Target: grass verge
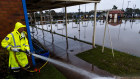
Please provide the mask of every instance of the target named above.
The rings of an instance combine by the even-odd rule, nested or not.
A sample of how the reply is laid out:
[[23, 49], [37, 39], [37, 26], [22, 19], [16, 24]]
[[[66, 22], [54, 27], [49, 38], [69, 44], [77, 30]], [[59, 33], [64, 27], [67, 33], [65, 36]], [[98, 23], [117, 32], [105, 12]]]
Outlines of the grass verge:
[[9, 73], [8, 64], [9, 61], [7, 60], [9, 60], [8, 55], [8, 51], [4, 49], [1, 49], [0, 52], [0, 79], [2, 79], [6, 77]]
[[27, 76], [27, 78], [25, 79], [66, 79], [66, 77], [62, 74], [51, 64], [47, 64], [40, 72], [41, 73], [37, 72], [39, 73], [35, 73], [31, 76]]
[[[17, 74], [19, 77], [17, 78], [24, 79], [66, 79], [66, 77], [57, 70], [53, 65], [49, 64], [47, 64], [43, 69], [42, 68], [40, 72], [36, 72], [30, 73], [31, 72], [22, 71]], [[15, 75], [10, 74], [6, 77], [2, 79], [17, 79], [13, 76]]]
[[115, 57], [113, 58], [112, 54], [111, 49], [107, 48], [106, 47], [104, 53], [100, 52], [102, 51], [102, 47], [101, 46], [97, 46], [97, 48], [92, 49], [81, 53], [76, 55], [77, 56], [82, 59], [98, 67], [99, 68], [109, 72], [115, 75], [120, 76], [140, 76], [140, 58], [135, 56], [130, 55], [122, 52], [117, 51], [113, 51], [116, 53], [114, 53]]

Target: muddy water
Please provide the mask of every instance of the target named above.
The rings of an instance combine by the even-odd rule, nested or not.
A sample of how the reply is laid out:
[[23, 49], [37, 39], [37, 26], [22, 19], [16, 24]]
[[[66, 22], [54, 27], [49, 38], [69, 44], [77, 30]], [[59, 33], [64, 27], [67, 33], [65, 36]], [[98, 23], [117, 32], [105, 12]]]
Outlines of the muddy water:
[[[137, 56], [139, 56], [140, 58], [140, 52], [139, 54], [140, 48], [139, 50], [140, 44], [140, 21], [139, 19], [131, 20], [133, 19], [129, 19], [127, 20], [111, 20], [109, 21], [109, 25], [108, 25], [110, 30], [113, 46], [114, 49], [131, 54]], [[93, 21], [87, 21], [85, 22], [80, 22], [80, 24], [77, 24], [73, 22], [70, 22], [68, 25], [68, 36], [73, 37], [75, 37], [82, 40], [87, 41], [92, 43], [93, 31]], [[102, 45], [104, 32], [105, 25], [105, 21], [101, 20], [98, 20], [96, 24], [97, 25], [96, 30], [96, 34], [95, 43], [99, 45]], [[62, 24], [53, 24], [53, 31], [57, 32], [55, 33], [59, 33], [65, 35], [66, 35], [65, 32], [65, 26]], [[107, 30], [106, 33], [105, 46], [111, 48], [110, 45], [109, 34]], [[52, 28], [48, 25], [43, 25], [43, 29], [49, 30]], [[40, 27], [41, 29], [41, 26], [37, 26]], [[81, 31], [78, 31], [79, 30]]]

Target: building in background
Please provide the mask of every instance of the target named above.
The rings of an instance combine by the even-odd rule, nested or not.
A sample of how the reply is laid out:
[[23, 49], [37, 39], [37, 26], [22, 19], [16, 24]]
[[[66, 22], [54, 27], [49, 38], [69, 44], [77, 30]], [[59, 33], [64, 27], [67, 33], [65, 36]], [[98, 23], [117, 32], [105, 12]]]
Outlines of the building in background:
[[110, 11], [109, 12], [109, 17], [112, 19], [118, 19], [123, 17], [124, 13], [123, 11], [119, 10], [112, 10]]

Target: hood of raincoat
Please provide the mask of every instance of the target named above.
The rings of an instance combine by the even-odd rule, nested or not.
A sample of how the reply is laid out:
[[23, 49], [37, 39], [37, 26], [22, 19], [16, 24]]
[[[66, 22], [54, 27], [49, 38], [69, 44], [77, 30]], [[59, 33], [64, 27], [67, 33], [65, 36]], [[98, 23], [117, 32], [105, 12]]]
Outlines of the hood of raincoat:
[[21, 24], [23, 23], [18, 22], [15, 24], [15, 28], [14, 31], [18, 31], [19, 28], [26, 27], [26, 25]]

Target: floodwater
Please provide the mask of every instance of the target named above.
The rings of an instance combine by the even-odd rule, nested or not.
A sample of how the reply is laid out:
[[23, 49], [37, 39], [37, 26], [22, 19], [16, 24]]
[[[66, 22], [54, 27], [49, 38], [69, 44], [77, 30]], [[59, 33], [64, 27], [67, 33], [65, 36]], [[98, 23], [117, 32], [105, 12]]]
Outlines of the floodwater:
[[[55, 55], [55, 59], [59, 61], [60, 61], [73, 65], [77, 67], [85, 70], [90, 72], [94, 72], [94, 74], [97, 74], [101, 76], [102, 77], [113, 77], [113, 75], [103, 70], [102, 70], [95, 66], [75, 56], [75, 54], [86, 51], [87, 50], [92, 49], [92, 45], [90, 45], [71, 39], [66, 40], [66, 38], [55, 34], [50, 34], [52, 33], [48, 32], [38, 29], [34, 28], [34, 33], [32, 35], [35, 39], [39, 41], [45, 48], [51, 52], [51, 54]], [[66, 68], [58, 67], [59, 70], [66, 76], [67, 76], [68, 79], [88, 79], [88, 78], [84, 76], [67, 69]], [[66, 72], [69, 71], [69, 73]]]
[[[109, 22], [108, 26], [110, 31], [113, 47], [115, 49], [119, 51], [125, 52], [130, 54], [133, 55], [138, 56], [140, 57], [140, 26], [140, 20], [138, 19], [133, 19], [135, 20], [130, 19], [126, 20], [121, 20], [111, 19]], [[90, 42], [92, 43], [93, 33], [93, 21], [83, 21], [85, 22], [80, 22], [80, 24], [75, 24], [77, 23], [73, 22], [68, 23], [68, 36], [72, 37], [76, 37], [78, 39]], [[97, 20], [96, 27], [96, 32], [95, 43], [98, 45], [102, 45], [103, 41], [104, 32], [105, 24], [106, 22], [102, 20]], [[53, 24], [52, 27], [52, 31], [64, 35], [66, 35], [65, 28], [64, 24]], [[108, 29], [107, 28], [106, 34], [105, 45], [106, 47], [111, 48], [110, 44], [109, 35]], [[47, 25], [41, 25], [37, 26], [40, 28], [44, 27], [42, 28], [46, 30], [51, 30], [51, 27], [48, 23]], [[52, 36], [47, 36], [48, 38]]]
[[[102, 70], [95, 66], [89, 63], [88, 63], [81, 59], [75, 56], [75, 54], [88, 50], [92, 48], [92, 45], [90, 45], [71, 39], [67, 39], [66, 41], [66, 38], [46, 31], [35, 28], [31, 28], [31, 31], [33, 31], [32, 36], [40, 42], [45, 47], [59, 58], [55, 58], [58, 60], [66, 62], [75, 66], [81, 68], [90, 72], [94, 72], [96, 74], [101, 76], [102, 77], [114, 77], [114, 75]], [[128, 53], [140, 57], [140, 52], [139, 54], [140, 48], [139, 50], [140, 44], [140, 24], [140, 20], [110, 20], [108, 25], [110, 32], [111, 37], [113, 46], [114, 49]], [[92, 43], [93, 31], [93, 21], [83, 21], [85, 22], [80, 22], [80, 24], [76, 24], [75, 22], [70, 22], [68, 25], [68, 36], [71, 37], [86, 41]], [[102, 45], [104, 32], [105, 24], [106, 22], [102, 20], [98, 20], [96, 24], [97, 25], [96, 30], [96, 34], [95, 43], [99, 45]], [[64, 68], [58, 67], [59, 70], [69, 79], [87, 79], [82, 76], [80, 74], [80, 76], [73, 72]], [[53, 24], [52, 27], [52, 31], [63, 35], [66, 35], [65, 29], [66, 29], [64, 25], [62, 24]], [[39, 28], [51, 31], [51, 27], [50, 24], [45, 24], [43, 25], [35, 25]], [[110, 43], [108, 29], [107, 29], [106, 33], [105, 46], [111, 48], [110, 45]], [[67, 71], [71, 72], [72, 73], [67, 73]]]

